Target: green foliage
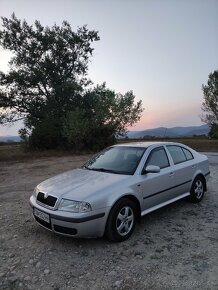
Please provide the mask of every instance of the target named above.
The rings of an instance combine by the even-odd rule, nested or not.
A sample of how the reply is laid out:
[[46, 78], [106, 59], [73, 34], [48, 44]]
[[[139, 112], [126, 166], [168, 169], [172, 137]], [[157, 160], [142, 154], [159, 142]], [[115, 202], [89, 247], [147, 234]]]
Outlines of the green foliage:
[[118, 134], [123, 135], [126, 131], [126, 127], [132, 125], [140, 119], [142, 111], [142, 102], [140, 101], [135, 104], [135, 97], [132, 91], [127, 92], [123, 95], [119, 93], [118, 95], [113, 91], [107, 88], [105, 82], [101, 85], [97, 85], [94, 89], [88, 91], [84, 96], [84, 109], [86, 109], [89, 118], [92, 118], [92, 122], [93, 122], [97, 125], [103, 126], [102, 125], [106, 126]]
[[[218, 124], [218, 70], [217, 70], [210, 74], [209, 75], [207, 85], [203, 85], [202, 87], [204, 95], [204, 101], [202, 107], [203, 112], [204, 112], [202, 116], [202, 121], [206, 123], [211, 126], [211, 128], [214, 132], [214, 128], [217, 128]], [[211, 133], [212, 135], [215, 133]]]
[[2, 17], [4, 30], [0, 31], [0, 44], [3, 48], [13, 52], [13, 57], [10, 62], [10, 69], [9, 73], [0, 72], [0, 107], [2, 108], [1, 119], [1, 123], [13, 122], [20, 119], [25, 119], [26, 125], [32, 129], [45, 115], [48, 111], [58, 115], [63, 114], [70, 108], [72, 108], [79, 103], [79, 95], [83, 89], [89, 82], [86, 76], [89, 58], [92, 54], [91, 42], [99, 40], [97, 31], [89, 31], [86, 26], [78, 28], [77, 32], [73, 32], [69, 23], [63, 22], [62, 27], [55, 25], [50, 28], [42, 26], [39, 21], [35, 21], [35, 26], [28, 25], [26, 21], [21, 22], [13, 14], [11, 19]]
[[50, 149], [60, 147], [58, 148], [63, 147], [62, 133], [62, 126], [61, 119], [59, 119], [55, 116], [49, 115], [48, 116], [40, 120], [37, 125], [32, 130], [31, 134], [29, 138], [29, 144], [30, 148], [35, 149]]
[[214, 139], [218, 139], [218, 124], [212, 124], [210, 129], [209, 136]]
[[203, 112], [204, 112], [202, 116], [202, 121], [206, 123], [210, 126], [211, 130], [210, 128], [209, 136], [212, 138], [218, 139], [218, 70], [217, 70], [210, 74], [208, 80], [207, 85], [203, 85], [202, 87], [204, 95], [204, 101], [202, 107]]
[[85, 141], [88, 137], [90, 133], [89, 128], [89, 122], [85, 115], [85, 111], [79, 108], [76, 108], [75, 111], [69, 111], [64, 119], [63, 124], [63, 136], [66, 138], [67, 144], [70, 148], [73, 148], [77, 151], [84, 149], [84, 143]]
[[27, 129], [28, 128], [21, 128], [18, 132], [21, 139], [23, 143], [27, 144], [28, 142], [29, 137], [29, 133]]
[[28, 25], [26, 21], [21, 21], [13, 14], [10, 20], [2, 16], [3, 28], [0, 32], [0, 47], [12, 51], [13, 56], [9, 64], [9, 73], [0, 72], [0, 123], [5, 124], [23, 120], [24, 128], [20, 130], [21, 137], [33, 148], [49, 148], [62, 147], [73, 148], [77, 150], [85, 148], [99, 149], [114, 142], [116, 134], [125, 134], [127, 126], [132, 125], [139, 120], [142, 110], [142, 105], [141, 101], [134, 103], [135, 97], [131, 91], [124, 94], [118, 94], [107, 88], [105, 84], [91, 88], [91, 82], [87, 77], [88, 64], [93, 51], [91, 44], [99, 40], [98, 31], [88, 30], [86, 26], [81, 27], [74, 33], [69, 23], [64, 21], [62, 26], [53, 25], [52, 27], [42, 26], [39, 21], [35, 21], [34, 25]]
[[142, 111], [142, 105], [141, 101], [134, 103], [135, 97], [131, 91], [123, 95], [121, 94], [117, 94], [113, 91], [107, 88], [105, 83], [87, 91], [82, 98], [81, 106], [82, 107], [68, 113], [64, 120], [64, 136], [67, 140], [67, 143], [73, 145], [71, 146], [78, 149], [80, 148], [87, 147], [95, 150], [103, 148], [115, 142], [115, 134], [120, 135], [124, 135], [126, 131], [126, 127], [131, 125], [139, 119]]

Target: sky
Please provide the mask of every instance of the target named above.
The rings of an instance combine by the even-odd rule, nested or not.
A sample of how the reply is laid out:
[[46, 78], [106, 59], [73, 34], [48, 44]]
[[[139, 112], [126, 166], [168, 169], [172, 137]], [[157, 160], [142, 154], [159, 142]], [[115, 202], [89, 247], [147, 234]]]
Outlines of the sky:
[[[10, 17], [14, 11], [17, 18], [26, 19], [30, 25], [37, 19], [44, 25], [61, 24], [63, 20], [67, 20], [75, 31], [80, 26], [87, 24], [89, 29], [93, 29], [99, 31], [100, 40], [93, 45], [95, 49], [89, 67], [89, 77], [96, 85], [105, 81], [108, 87], [122, 94], [129, 90], [133, 90], [137, 100], [142, 100], [145, 109], [141, 119], [131, 130], [141, 130], [150, 128], [198, 125], [202, 124], [200, 119], [201, 105], [203, 101], [202, 84], [206, 84], [210, 73], [218, 68], [218, 0], [106, 0], [0, 0], [0, 16]], [[7, 64], [10, 57], [10, 53], [0, 48], [0, 70], [7, 71]], [[21, 123], [9, 128], [0, 126], [0, 135], [16, 135]]]

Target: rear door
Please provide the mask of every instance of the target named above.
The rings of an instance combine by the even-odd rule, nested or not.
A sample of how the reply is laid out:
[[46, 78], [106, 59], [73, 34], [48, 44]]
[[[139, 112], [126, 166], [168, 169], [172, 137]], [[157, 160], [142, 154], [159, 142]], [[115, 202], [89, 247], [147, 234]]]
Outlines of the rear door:
[[140, 184], [142, 185], [143, 195], [143, 211], [162, 203], [171, 199], [174, 197], [172, 188], [175, 186], [175, 174], [171, 165], [165, 149], [162, 145], [152, 150], [149, 155], [144, 165], [144, 168], [150, 165], [160, 166], [160, 173], [148, 173], [141, 176], [141, 180]]
[[187, 149], [181, 146], [175, 145], [168, 145], [166, 146], [172, 158], [174, 164], [175, 182], [176, 182], [174, 190], [176, 196], [179, 196], [185, 193], [189, 192], [191, 186], [193, 175], [196, 169], [196, 167], [192, 153]]

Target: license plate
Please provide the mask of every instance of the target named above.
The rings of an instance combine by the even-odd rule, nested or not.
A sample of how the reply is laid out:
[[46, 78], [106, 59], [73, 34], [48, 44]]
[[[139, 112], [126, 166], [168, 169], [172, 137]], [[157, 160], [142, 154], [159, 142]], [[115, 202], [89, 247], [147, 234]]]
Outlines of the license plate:
[[50, 218], [49, 214], [43, 212], [35, 208], [33, 208], [33, 212], [34, 216], [35, 216], [44, 221], [48, 223], [50, 223]]

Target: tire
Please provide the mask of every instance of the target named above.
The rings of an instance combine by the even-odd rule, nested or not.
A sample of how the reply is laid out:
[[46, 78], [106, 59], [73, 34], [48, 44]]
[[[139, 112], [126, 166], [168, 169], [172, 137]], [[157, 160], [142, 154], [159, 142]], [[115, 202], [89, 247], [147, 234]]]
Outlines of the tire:
[[202, 176], [197, 176], [194, 180], [191, 188], [190, 195], [190, 201], [194, 203], [198, 203], [199, 202], [203, 199], [205, 191], [205, 181]]
[[121, 242], [129, 238], [132, 234], [135, 228], [137, 215], [137, 208], [134, 202], [131, 200], [127, 198], [122, 198], [114, 205], [110, 212], [108, 219], [105, 233], [107, 238], [111, 241], [114, 242]]

